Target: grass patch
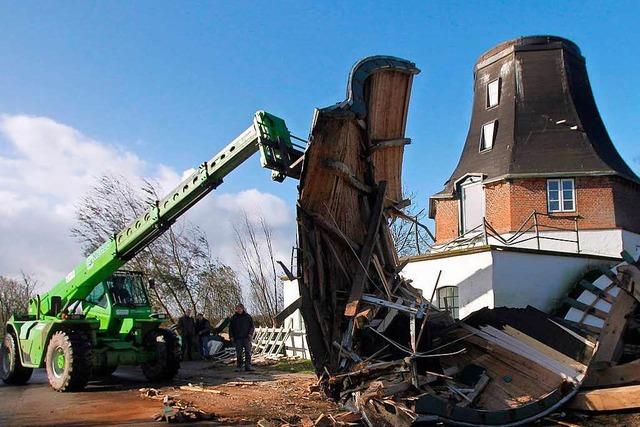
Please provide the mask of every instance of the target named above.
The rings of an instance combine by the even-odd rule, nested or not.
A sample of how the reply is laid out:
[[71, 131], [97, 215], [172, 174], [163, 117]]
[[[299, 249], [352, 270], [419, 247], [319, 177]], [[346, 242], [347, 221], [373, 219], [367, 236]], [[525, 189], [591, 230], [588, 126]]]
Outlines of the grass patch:
[[280, 360], [274, 365], [269, 366], [269, 369], [285, 372], [294, 373], [308, 373], [312, 374], [315, 372], [311, 360], [303, 359], [297, 359], [293, 360]]

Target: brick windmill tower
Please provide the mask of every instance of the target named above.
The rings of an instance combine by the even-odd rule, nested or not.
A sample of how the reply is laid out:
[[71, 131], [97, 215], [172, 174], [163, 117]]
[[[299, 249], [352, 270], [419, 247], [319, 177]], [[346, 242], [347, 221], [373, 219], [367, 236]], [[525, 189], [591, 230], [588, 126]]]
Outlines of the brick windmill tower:
[[[435, 220], [436, 246], [432, 252], [413, 259], [409, 269], [417, 282], [423, 281], [426, 292], [433, 272], [443, 270], [444, 287], [460, 287], [443, 295], [463, 308], [464, 304], [517, 306], [521, 297], [530, 297], [527, 292], [497, 283], [507, 273], [498, 271], [499, 257], [519, 253], [522, 265], [510, 261], [509, 265], [519, 265], [520, 274], [515, 273], [511, 278], [519, 282], [529, 266], [536, 265], [533, 275], [540, 278], [540, 269], [557, 271], [563, 284], [599, 257], [618, 257], [623, 248], [632, 253], [640, 248], [640, 180], [620, 156], [610, 138], [598, 111], [589, 82], [584, 58], [576, 44], [564, 38], [548, 36], [530, 36], [504, 42], [482, 54], [474, 66], [474, 101], [468, 135], [458, 163], [443, 189], [429, 199], [429, 216]], [[463, 302], [463, 285], [477, 288]], [[553, 297], [553, 288], [538, 297], [547, 302]], [[486, 295], [480, 303], [474, 296]], [[479, 278], [479, 271], [490, 279]]]
[[[430, 197], [430, 215], [436, 220], [437, 243], [449, 241], [476, 228], [485, 220], [499, 233], [515, 232], [534, 211], [555, 218], [578, 217], [579, 230], [584, 233], [582, 252], [607, 253], [607, 248], [599, 248], [590, 244], [589, 230], [624, 230], [634, 233], [640, 232], [640, 180], [620, 156], [609, 137], [596, 105], [588, 79], [584, 58], [575, 43], [559, 37], [535, 36], [506, 41], [484, 53], [475, 64], [474, 102], [469, 132], [458, 164], [442, 191]], [[541, 228], [554, 220], [539, 218]], [[559, 221], [558, 228], [567, 225]], [[618, 254], [622, 247], [613, 248]]]

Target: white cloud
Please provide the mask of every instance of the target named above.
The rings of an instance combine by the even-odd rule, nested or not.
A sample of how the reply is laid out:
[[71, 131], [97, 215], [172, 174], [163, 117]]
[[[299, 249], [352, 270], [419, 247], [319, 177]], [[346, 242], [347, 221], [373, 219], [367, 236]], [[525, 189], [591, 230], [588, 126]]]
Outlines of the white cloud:
[[[82, 258], [79, 244], [72, 239], [69, 231], [73, 224], [76, 203], [89, 189], [97, 177], [105, 173], [114, 172], [126, 177], [136, 184], [145, 178], [157, 182], [165, 191], [172, 188], [194, 170], [179, 172], [169, 166], [161, 164], [149, 164], [133, 152], [94, 140], [75, 129], [48, 118], [22, 115], [0, 115], [0, 274], [16, 276], [23, 270], [39, 279], [44, 290], [64, 277]], [[284, 201], [275, 195], [251, 189], [237, 193], [225, 193], [223, 188], [202, 201], [186, 215], [187, 219], [199, 225], [207, 234], [217, 257], [226, 263], [237, 265], [232, 224], [245, 210], [253, 222], [263, 214], [274, 230], [274, 243], [278, 255], [286, 259], [293, 241], [294, 225], [290, 209]]]

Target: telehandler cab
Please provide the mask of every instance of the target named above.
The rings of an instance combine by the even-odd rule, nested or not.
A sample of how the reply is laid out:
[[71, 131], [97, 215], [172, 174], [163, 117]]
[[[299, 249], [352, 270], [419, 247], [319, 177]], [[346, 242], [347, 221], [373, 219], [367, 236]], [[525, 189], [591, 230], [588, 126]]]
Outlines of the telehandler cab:
[[257, 111], [251, 126], [211, 159], [204, 163], [162, 200], [158, 200], [142, 215], [99, 247], [48, 292], [30, 299], [27, 314], [14, 314], [6, 324], [6, 333], [0, 349], [0, 377], [6, 384], [24, 384], [30, 379], [33, 369], [45, 367], [51, 387], [58, 391], [73, 391], [83, 389], [91, 377], [110, 375], [120, 365], [141, 365], [144, 375], [151, 381], [171, 379], [180, 368], [180, 351], [176, 333], [161, 327], [166, 316], [153, 312], [141, 273], [122, 270], [126, 263], [172, 225], [176, 219], [203, 197], [222, 183], [223, 178], [256, 152], [260, 151], [261, 165], [272, 170], [272, 178], [280, 183], [287, 177], [299, 179], [304, 148], [292, 143], [291, 136], [283, 120], [263, 111]]

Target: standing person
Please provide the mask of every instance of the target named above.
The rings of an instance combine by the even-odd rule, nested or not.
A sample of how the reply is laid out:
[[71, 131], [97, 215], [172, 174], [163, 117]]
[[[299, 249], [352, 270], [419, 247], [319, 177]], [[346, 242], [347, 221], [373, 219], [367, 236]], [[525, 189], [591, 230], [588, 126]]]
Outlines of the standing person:
[[209, 320], [204, 317], [202, 313], [198, 313], [196, 316], [195, 328], [199, 346], [200, 352], [203, 358], [209, 357], [207, 344], [208, 342], [208, 337], [211, 333], [211, 326]]
[[229, 331], [230, 338], [234, 343], [236, 351], [237, 366], [236, 371], [240, 371], [242, 369], [243, 361], [243, 351], [244, 353], [244, 367], [245, 371], [254, 371], [251, 365], [252, 339], [255, 329], [252, 317], [247, 312], [242, 304], [238, 304], [235, 309], [235, 315], [234, 313], [230, 320]]
[[183, 360], [187, 359], [192, 360], [192, 353], [194, 345], [196, 332], [194, 319], [191, 315], [191, 309], [186, 309], [184, 315], [179, 318], [178, 323], [178, 329], [180, 333], [182, 344], [182, 354]]

